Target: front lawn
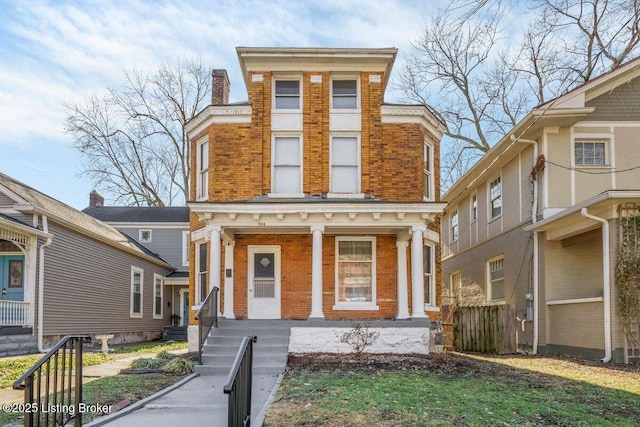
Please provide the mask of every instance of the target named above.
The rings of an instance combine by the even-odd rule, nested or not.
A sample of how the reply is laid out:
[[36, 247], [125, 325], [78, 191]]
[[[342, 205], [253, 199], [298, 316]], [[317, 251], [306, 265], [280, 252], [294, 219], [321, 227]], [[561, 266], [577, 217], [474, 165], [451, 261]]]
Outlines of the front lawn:
[[493, 357], [450, 354], [446, 356], [365, 356], [360, 360], [344, 355], [291, 356], [285, 377], [265, 420], [265, 426], [356, 426], [495, 425], [627, 425], [631, 426], [640, 424], [640, 366], [622, 367], [591, 364], [573, 360], [518, 356], [512, 357]]

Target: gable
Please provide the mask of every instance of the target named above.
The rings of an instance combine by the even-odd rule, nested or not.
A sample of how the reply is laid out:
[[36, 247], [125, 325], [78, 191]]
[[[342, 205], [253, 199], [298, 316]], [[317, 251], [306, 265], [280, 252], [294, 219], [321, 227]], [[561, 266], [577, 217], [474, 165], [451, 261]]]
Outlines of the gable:
[[614, 87], [610, 90], [586, 102], [586, 107], [595, 107], [595, 111], [587, 116], [586, 120], [593, 121], [640, 121], [640, 78], [636, 78], [618, 85]]

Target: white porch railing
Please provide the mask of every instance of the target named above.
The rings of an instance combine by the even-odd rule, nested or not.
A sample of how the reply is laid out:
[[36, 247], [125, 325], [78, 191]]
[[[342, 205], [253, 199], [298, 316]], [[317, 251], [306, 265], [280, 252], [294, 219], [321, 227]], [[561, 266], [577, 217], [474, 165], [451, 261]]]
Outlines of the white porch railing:
[[31, 304], [27, 302], [4, 300], [0, 300], [0, 326], [31, 326]]

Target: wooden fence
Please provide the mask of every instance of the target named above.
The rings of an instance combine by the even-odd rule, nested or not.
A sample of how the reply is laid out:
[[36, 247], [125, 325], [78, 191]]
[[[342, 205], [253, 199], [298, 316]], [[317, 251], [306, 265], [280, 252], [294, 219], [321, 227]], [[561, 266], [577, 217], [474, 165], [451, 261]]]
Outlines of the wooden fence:
[[454, 346], [456, 350], [486, 353], [508, 354], [517, 352], [516, 333], [516, 309], [514, 304], [508, 305], [486, 306], [456, 307], [454, 318]]

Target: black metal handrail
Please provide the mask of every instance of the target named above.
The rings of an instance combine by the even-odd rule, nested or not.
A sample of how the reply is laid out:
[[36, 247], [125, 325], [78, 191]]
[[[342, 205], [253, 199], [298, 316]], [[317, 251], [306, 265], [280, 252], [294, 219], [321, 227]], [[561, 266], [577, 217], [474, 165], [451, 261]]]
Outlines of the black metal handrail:
[[219, 288], [214, 286], [205, 299], [195, 317], [195, 320], [198, 320], [199, 341], [198, 350], [198, 357], [200, 364], [202, 361], [202, 349], [210, 329], [218, 327], [218, 298]]
[[223, 389], [225, 394], [229, 394], [228, 407], [228, 427], [250, 427], [251, 419], [252, 366], [253, 362], [253, 343], [257, 342], [257, 336], [248, 336], [244, 338], [237, 354], [226, 384]]
[[90, 342], [90, 336], [65, 336], [47, 353], [13, 384], [13, 388], [17, 390], [24, 390], [24, 427], [41, 426], [63, 426], [73, 419], [75, 426], [82, 426], [82, 416], [80, 404], [82, 403], [82, 365], [83, 343]]

